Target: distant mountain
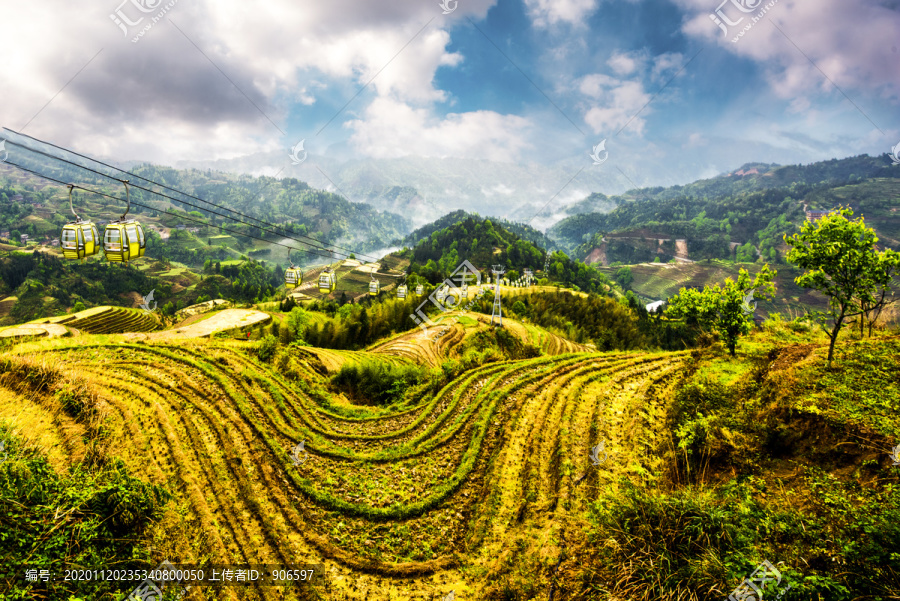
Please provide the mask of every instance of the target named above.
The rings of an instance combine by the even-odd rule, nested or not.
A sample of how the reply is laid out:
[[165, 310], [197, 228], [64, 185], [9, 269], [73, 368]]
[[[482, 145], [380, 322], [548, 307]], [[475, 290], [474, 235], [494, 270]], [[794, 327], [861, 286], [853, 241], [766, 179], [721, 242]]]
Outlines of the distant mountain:
[[[252, 238], [278, 242], [288, 236], [328, 247], [341, 246], [359, 253], [368, 253], [389, 247], [391, 242], [408, 234], [412, 228], [410, 221], [399, 214], [379, 210], [371, 205], [351, 202], [338, 194], [312, 188], [306, 183], [295, 179], [235, 175], [209, 170], [180, 170], [169, 167], [144, 164], [132, 168], [131, 173], [171, 188], [162, 188], [136, 177], [131, 177], [130, 197], [133, 202], [129, 215], [143, 219], [146, 225], [167, 228], [181, 225], [201, 228], [178, 246], [171, 238], [164, 252], [179, 250], [176, 255], [154, 257], [171, 259], [193, 265], [217, 257], [217, 248], [223, 244], [243, 253], [267, 243]], [[17, 204], [14, 211], [0, 211], [0, 229], [34, 236], [54, 234], [70, 214], [66, 189], [9, 166], [0, 166], [0, 200], [9, 199]], [[26, 157], [20, 161], [27, 168], [104, 193], [110, 197], [79, 190], [75, 192], [76, 208], [88, 217], [106, 220], [121, 215], [124, 207], [124, 188], [116, 181], [72, 167], [49, 164], [40, 157]], [[384, 193], [384, 204], [394, 203], [399, 206], [410, 198], [407, 189]], [[272, 247], [271, 259], [283, 260], [285, 247]], [[168, 197], [142, 190], [138, 187], [161, 192]], [[302, 249], [304, 244], [295, 240], [290, 244]]]
[[690, 260], [714, 258], [754, 261], [760, 254], [767, 260], [777, 264], [786, 250], [781, 236], [796, 230], [806, 218], [805, 209], [831, 209], [842, 205], [854, 207], [879, 234], [884, 244], [896, 246], [900, 243], [900, 220], [895, 213], [900, 207], [900, 166], [892, 165], [887, 156], [873, 157], [862, 156], [805, 165], [781, 166], [758, 163], [747, 164], [735, 171], [683, 186], [637, 189], [608, 199], [617, 205], [613, 211], [573, 215], [555, 224], [548, 233], [561, 247], [580, 259], [607, 264], [615, 262], [632, 263], [654, 260]]
[[257, 153], [230, 160], [181, 162], [177, 166], [228, 172], [298, 178], [312, 186], [345, 195], [350, 201], [369, 203], [377, 209], [400, 213], [416, 226], [421, 226], [455, 210], [525, 222], [535, 218], [537, 227], [544, 227], [566, 216], [566, 206], [589, 195], [595, 190], [624, 191], [633, 185], [615, 169], [585, 169], [584, 160], [544, 164], [521, 164], [454, 158], [407, 157], [391, 159], [355, 159], [344, 162], [324, 156], [310, 154], [302, 164], [293, 165], [286, 153]]

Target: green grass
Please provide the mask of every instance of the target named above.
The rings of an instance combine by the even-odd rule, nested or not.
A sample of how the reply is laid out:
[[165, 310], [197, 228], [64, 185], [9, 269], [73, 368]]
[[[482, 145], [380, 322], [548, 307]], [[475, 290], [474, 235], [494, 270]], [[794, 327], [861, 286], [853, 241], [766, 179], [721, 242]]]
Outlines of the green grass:
[[[880, 338], [849, 342], [837, 347], [833, 370], [810, 369], [800, 374], [796, 395], [796, 405], [813, 411], [817, 408], [827, 411], [830, 417], [842, 423], [861, 423], [884, 435], [900, 442], [900, 423], [897, 418], [900, 413], [900, 339], [895, 338]], [[820, 368], [821, 357], [816, 367]]]

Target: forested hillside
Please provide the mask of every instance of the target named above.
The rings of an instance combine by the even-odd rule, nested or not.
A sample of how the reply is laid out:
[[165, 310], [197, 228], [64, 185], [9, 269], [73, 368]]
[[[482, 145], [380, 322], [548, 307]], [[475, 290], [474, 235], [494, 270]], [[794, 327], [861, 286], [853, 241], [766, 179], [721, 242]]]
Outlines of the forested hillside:
[[[886, 156], [876, 157], [863, 156], [802, 166], [775, 167], [763, 164], [750, 164], [733, 173], [683, 186], [635, 190], [626, 195], [610, 198], [618, 206], [609, 213], [587, 213], [572, 216], [554, 225], [547, 234], [579, 259], [587, 258], [595, 249], [600, 249], [590, 260], [598, 260], [602, 253], [606, 264], [648, 262], [658, 257], [665, 262], [677, 256], [693, 260], [714, 258], [748, 262], [759, 258], [772, 263], [783, 263], [783, 235], [793, 233], [805, 219], [805, 209], [829, 210], [840, 205], [851, 206], [881, 233], [888, 244], [896, 245], [900, 223], [894, 212], [900, 204], [900, 171]], [[687, 257], [676, 246], [676, 240], [685, 240]]]
[[[331, 244], [350, 245], [362, 252], [385, 247], [409, 231], [409, 221], [400, 215], [378, 211], [367, 204], [351, 202], [340, 195], [310, 188], [306, 183], [290, 178], [239, 176], [210, 171], [186, 171], [151, 165], [141, 165], [133, 168], [133, 173], [158, 183], [185, 191], [186, 196], [132, 177], [130, 196], [134, 202], [129, 213], [160, 229], [181, 226], [199, 228], [197, 232], [180, 232], [166, 248], [161, 248], [158, 237], [149, 236], [154, 258], [175, 260], [196, 265], [206, 260], [232, 258], [219, 253], [219, 245], [241, 252], [257, 250], [255, 238], [279, 240], [286, 236], [310, 237], [326, 246]], [[18, 242], [20, 234], [27, 234], [33, 239], [58, 236], [60, 227], [73, 218], [65, 188], [0, 165], [0, 231], [9, 230], [12, 242]], [[61, 181], [70, 181], [124, 200], [125, 188], [116, 181], [71, 167], [44, 166], [39, 157], [18, 156], [14, 159], [29, 168], [39, 167]], [[113, 220], [124, 212], [125, 202], [76, 189], [73, 199], [75, 207], [81, 216], [95, 220]], [[248, 216], [248, 224], [234, 223], [232, 210]], [[181, 202], [141, 190], [138, 186], [158, 191]], [[225, 208], [213, 207], [197, 198], [210, 201]], [[263, 222], [275, 224], [277, 229], [265, 226]], [[180, 237], [185, 242], [174, 244]]]
[[580, 262], [574, 261], [561, 252], [551, 253], [514, 233], [505, 225], [495, 224], [490, 220], [458, 212], [444, 217], [440, 222], [453, 224], [433, 232], [413, 247], [397, 254], [411, 261], [408, 273], [419, 276], [432, 283], [438, 283], [448, 276], [464, 259], [469, 261], [483, 273], [483, 277], [489, 277], [491, 265], [500, 264], [507, 269], [505, 277], [513, 281], [523, 275], [525, 269], [530, 269], [540, 278], [556, 283], [606, 295], [616, 294], [614, 285], [602, 274], [595, 269]]

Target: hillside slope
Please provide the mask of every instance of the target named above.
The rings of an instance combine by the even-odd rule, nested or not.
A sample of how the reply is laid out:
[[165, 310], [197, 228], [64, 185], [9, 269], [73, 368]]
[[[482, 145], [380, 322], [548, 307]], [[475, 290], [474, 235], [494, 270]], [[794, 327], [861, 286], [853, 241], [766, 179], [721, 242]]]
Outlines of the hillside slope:
[[[87, 414], [100, 416], [108, 438], [97, 442], [121, 457], [129, 469], [174, 492], [173, 507], [146, 535], [154, 543], [150, 564], [171, 557], [183, 562], [292, 565], [300, 558], [322, 575], [313, 585], [318, 599], [435, 599], [453, 592], [456, 599], [554, 598], [721, 599], [764, 557], [778, 563], [799, 598], [850, 599], [842, 595], [814, 596], [822, 587], [885, 594], [900, 581], [887, 563], [900, 544], [896, 520], [897, 474], [886, 470], [888, 440], [900, 434], [897, 413], [900, 338], [841, 344], [839, 372], [822, 377], [824, 344], [777, 327], [742, 343], [737, 359], [727, 359], [715, 348], [700, 352], [581, 352], [488, 363], [466, 370], [438, 390], [422, 389], [421, 396], [394, 408], [358, 408], [355, 418], [333, 412], [324, 376], [307, 363], [307, 351], [289, 352], [274, 365], [258, 361], [253, 343], [187, 340], [178, 344], [54, 340], [17, 346], [0, 356], [0, 419], [29, 427], [29, 437], [61, 438], [62, 425], [39, 415], [60, 411], [61, 390], [75, 390]], [[879, 539], [847, 547], [863, 526], [854, 510], [835, 515], [820, 486], [826, 484], [840, 502], [854, 493]], [[255, 586], [242, 599], [310, 599], [308, 589]], [[71, 465], [88, 451], [71, 443], [55, 461]], [[751, 499], [741, 496], [735, 476], [756, 493]], [[289, 454], [302, 441], [305, 449], [295, 463]], [[236, 591], [225, 588], [218, 598], [237, 598]], [[376, 345], [368, 353], [390, 352]]]

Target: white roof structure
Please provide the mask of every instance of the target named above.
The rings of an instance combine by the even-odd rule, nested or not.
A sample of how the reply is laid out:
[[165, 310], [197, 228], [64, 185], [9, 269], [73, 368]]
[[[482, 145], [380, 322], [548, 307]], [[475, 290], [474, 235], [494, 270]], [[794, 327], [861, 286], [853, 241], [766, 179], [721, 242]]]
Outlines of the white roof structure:
[[652, 312], [656, 310], [656, 309], [665, 305], [666, 301], [662, 300], [660, 300], [646, 305], [646, 309], [648, 312]]

